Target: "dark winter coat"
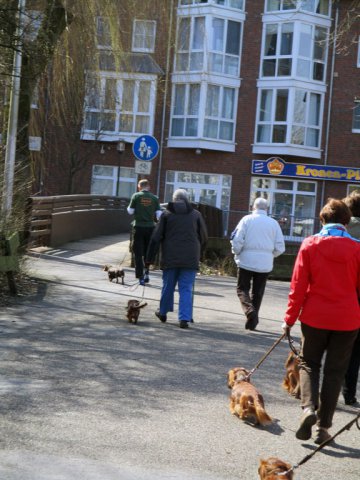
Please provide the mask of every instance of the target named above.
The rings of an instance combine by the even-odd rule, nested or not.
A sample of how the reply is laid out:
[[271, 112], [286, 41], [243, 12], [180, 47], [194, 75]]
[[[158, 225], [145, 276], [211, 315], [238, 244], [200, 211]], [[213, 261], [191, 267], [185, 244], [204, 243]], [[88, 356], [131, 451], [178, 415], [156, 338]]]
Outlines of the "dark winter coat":
[[160, 269], [179, 268], [198, 269], [200, 260], [201, 252], [207, 241], [207, 229], [201, 213], [193, 208], [190, 203], [183, 201], [169, 202], [166, 209], [162, 214], [159, 222], [155, 229], [151, 238], [146, 258], [146, 263], [154, 263], [155, 257], [161, 245]]

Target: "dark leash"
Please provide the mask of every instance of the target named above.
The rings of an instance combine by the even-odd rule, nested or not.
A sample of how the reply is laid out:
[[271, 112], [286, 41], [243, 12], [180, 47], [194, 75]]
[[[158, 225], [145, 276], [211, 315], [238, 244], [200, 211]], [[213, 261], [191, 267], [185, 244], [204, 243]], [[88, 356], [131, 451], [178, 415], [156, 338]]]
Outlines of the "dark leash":
[[289, 346], [291, 350], [298, 359], [300, 356], [300, 352], [296, 349], [294, 340], [293, 339], [290, 334], [290, 333], [289, 329], [286, 334], [287, 340], [288, 340]]
[[274, 349], [284, 338], [286, 334], [284, 332], [275, 342], [272, 346], [267, 352], [260, 360], [256, 365], [248, 374], [245, 378], [245, 380], [249, 380], [250, 376], [256, 371], [263, 362], [270, 354]]
[[309, 460], [318, 452], [335, 439], [339, 435], [346, 430], [350, 430], [351, 427], [355, 424], [360, 431], [360, 411], [355, 417], [355, 418], [348, 423], [332, 436], [327, 440], [317, 447], [312, 453], [307, 455], [298, 463], [293, 466], [285, 472], [278, 473], [278, 476], [284, 476], [289, 473], [293, 471], [305, 463]]

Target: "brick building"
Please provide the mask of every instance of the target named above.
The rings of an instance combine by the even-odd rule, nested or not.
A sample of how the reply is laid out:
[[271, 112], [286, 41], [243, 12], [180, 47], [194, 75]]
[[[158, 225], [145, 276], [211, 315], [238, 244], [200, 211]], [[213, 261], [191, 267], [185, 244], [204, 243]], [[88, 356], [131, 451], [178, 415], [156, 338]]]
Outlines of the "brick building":
[[[135, 190], [138, 179], [146, 175], [162, 202], [168, 202], [175, 188], [186, 188], [192, 200], [217, 206], [224, 211], [226, 233], [230, 231], [241, 215], [248, 211], [255, 197], [261, 195], [269, 199], [271, 215], [279, 219], [287, 239], [300, 240], [317, 228], [314, 221], [321, 205], [328, 196], [343, 197], [360, 183], [360, 23], [353, 11], [354, 2], [350, 0], [237, 0], [164, 0], [152, 2], [151, 11], [142, 11], [140, 1], [134, 16], [119, 19], [124, 51], [117, 57], [109, 39], [109, 26], [106, 17], [97, 17], [97, 33], [99, 68], [87, 72], [83, 122], [79, 129], [79, 145], [87, 158], [82, 167], [73, 176], [71, 193], [66, 188], [60, 166], [67, 168], [66, 155], [60, 144], [66, 144], [66, 136], [59, 126], [48, 129], [44, 144], [61, 146], [47, 153], [39, 190], [41, 194], [91, 193], [129, 197]], [[144, 134], [154, 136], [159, 144], [159, 154], [150, 162], [151, 172], [144, 175], [144, 162], [136, 163], [132, 148], [136, 139]], [[119, 153], [120, 144], [125, 150]]]

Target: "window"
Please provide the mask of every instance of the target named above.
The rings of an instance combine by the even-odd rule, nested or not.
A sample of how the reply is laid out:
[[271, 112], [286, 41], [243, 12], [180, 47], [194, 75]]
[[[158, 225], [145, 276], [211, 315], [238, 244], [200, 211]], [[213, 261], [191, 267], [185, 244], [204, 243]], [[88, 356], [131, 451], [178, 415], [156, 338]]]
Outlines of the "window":
[[99, 17], [96, 17], [96, 32], [97, 44], [98, 48], [110, 48], [111, 46], [111, 41], [110, 28], [109, 19], [105, 17]]
[[182, 137], [186, 136], [191, 137], [195, 137], [199, 136], [198, 129], [199, 104], [200, 100], [200, 84], [178, 84], [174, 86], [174, 100], [172, 122], [171, 135], [175, 137]]
[[132, 194], [136, 192], [137, 182], [137, 177], [134, 168], [124, 167], [116, 167], [101, 165], [94, 165], [92, 171], [91, 194], [115, 196], [118, 192], [119, 196], [125, 198], [131, 198]]
[[250, 204], [252, 205], [257, 197], [263, 197], [267, 199], [269, 203], [269, 214], [278, 221], [285, 237], [288, 240], [299, 240], [314, 233], [314, 227], [318, 228], [318, 220], [314, 218], [315, 214], [316, 194], [316, 183], [297, 180], [291, 180], [286, 178], [280, 179], [265, 177], [252, 177]]
[[177, 171], [167, 171], [166, 178], [164, 202], [171, 201], [173, 193], [177, 188], [183, 188], [188, 192], [190, 201], [197, 202], [214, 206], [223, 210], [223, 218], [225, 231], [227, 226], [230, 203], [231, 187], [232, 177], [229, 175], [214, 174]]
[[142, 20], [134, 20], [133, 27], [132, 51], [145, 52], [154, 52], [155, 48], [156, 25], [156, 21]]
[[[328, 40], [328, 28], [297, 22], [286, 22], [282, 23], [265, 23], [263, 54], [262, 63], [262, 77], [274, 77], [295, 75], [300, 78], [314, 80], [324, 82]], [[297, 44], [298, 51], [293, 53], [293, 45]], [[296, 62], [296, 69], [292, 67]]]
[[329, 16], [330, 12], [331, 0], [267, 0], [266, 5], [266, 12], [278, 11], [299, 10], [310, 12], [317, 14]]
[[315, 80], [324, 82], [325, 78], [325, 65], [327, 52], [328, 34], [328, 30], [325, 28], [301, 23], [300, 25], [299, 45], [299, 49], [297, 61], [297, 76], [302, 78]]
[[281, 24], [266, 24], [264, 37], [265, 41], [263, 60], [263, 76], [267, 77], [278, 76], [290, 76], [292, 71], [292, 51], [293, 45], [294, 23], [283, 23]]
[[235, 121], [234, 117], [235, 105], [235, 89], [226, 87], [221, 87], [217, 85], [213, 85], [209, 84], [207, 88], [205, 111], [204, 129], [203, 136], [206, 138], [210, 138], [231, 141], [234, 139], [234, 125]]
[[360, 101], [356, 101], [353, 108], [353, 114], [352, 131], [358, 133], [360, 133]]
[[199, 71], [203, 70], [204, 60], [205, 19], [205, 17], [181, 17], [179, 20], [178, 28], [177, 47], [176, 62], [175, 71]]
[[180, 5], [189, 5], [208, 4], [212, 4], [224, 6], [241, 10], [245, 9], [244, 8], [244, 0], [180, 0]]
[[211, 32], [210, 34], [212, 39], [210, 48], [209, 59], [209, 71], [212, 72], [228, 74], [236, 76], [239, 74], [240, 52], [241, 26], [240, 22], [213, 17], [211, 20]]
[[[234, 142], [234, 136], [236, 89], [232, 88], [203, 83], [203, 84], [174, 84], [171, 129], [171, 137], [197, 137]], [[204, 105], [204, 109], [200, 108], [200, 104]], [[205, 108], [205, 113], [199, 113], [204, 111]]]
[[120, 133], [133, 135], [144, 134], [151, 134], [153, 127], [156, 82], [154, 77], [150, 75], [123, 74], [123, 76], [104, 72], [97, 76], [90, 76], [87, 83], [87, 93], [85, 101], [85, 113], [84, 132], [92, 132], [96, 135], [105, 134], [112, 135]]
[[292, 88], [286, 89], [278, 88], [280, 89], [260, 89], [260, 98], [256, 143], [274, 143], [283, 144], [302, 145], [316, 148], [320, 148], [320, 130], [321, 110], [323, 99], [321, 94], [305, 90]]

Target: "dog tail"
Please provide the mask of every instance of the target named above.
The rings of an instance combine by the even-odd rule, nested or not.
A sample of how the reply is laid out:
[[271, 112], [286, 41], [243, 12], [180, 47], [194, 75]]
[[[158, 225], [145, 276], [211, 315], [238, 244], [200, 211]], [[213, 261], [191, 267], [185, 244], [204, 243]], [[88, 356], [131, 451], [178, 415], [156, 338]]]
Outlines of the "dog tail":
[[140, 304], [140, 305], [136, 307], [139, 309], [143, 308], [143, 307], [147, 306], [147, 303], [142, 303], [144, 304]]
[[267, 425], [271, 424], [274, 420], [269, 416], [265, 410], [264, 406], [258, 397], [254, 398], [254, 405], [256, 413], [257, 418], [259, 423], [264, 426]]

